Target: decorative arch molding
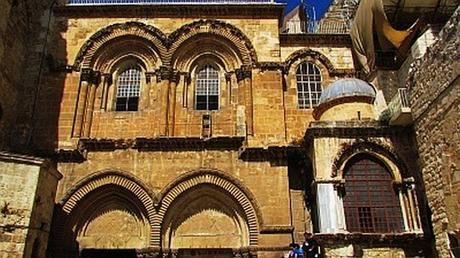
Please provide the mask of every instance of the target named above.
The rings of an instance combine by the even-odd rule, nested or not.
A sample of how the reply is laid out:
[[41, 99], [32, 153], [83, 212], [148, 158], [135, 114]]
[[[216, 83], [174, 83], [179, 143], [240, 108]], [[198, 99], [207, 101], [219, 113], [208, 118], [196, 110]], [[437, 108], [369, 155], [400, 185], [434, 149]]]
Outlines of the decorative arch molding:
[[344, 167], [351, 158], [359, 154], [365, 154], [373, 156], [385, 163], [396, 183], [401, 183], [403, 174], [407, 171], [407, 169], [403, 161], [399, 157], [393, 147], [385, 143], [384, 141], [376, 139], [359, 139], [342, 144], [342, 147], [337, 154], [333, 162], [331, 177], [334, 178], [336, 177], [343, 178]]
[[81, 68], [89, 68], [93, 61], [95, 55], [102, 46], [113, 39], [125, 36], [133, 36], [138, 37], [152, 43], [152, 45], [156, 48], [161, 59], [163, 59], [166, 54], [167, 37], [157, 28], [151, 25], [147, 25], [139, 22], [134, 22], [130, 22], [113, 24], [100, 30], [94, 34], [84, 43], [76, 57], [74, 63], [74, 69], [78, 71]]
[[298, 61], [301, 60], [309, 58], [318, 61], [325, 66], [328, 71], [329, 75], [336, 74], [340, 72], [335, 68], [330, 60], [323, 54], [317, 51], [308, 48], [304, 48], [296, 51], [289, 56], [286, 60], [285, 62], [286, 72], [290, 70], [291, 66]]
[[238, 51], [238, 53], [244, 66], [254, 66], [257, 62], [257, 55], [255, 49], [250, 40], [239, 28], [225, 22], [216, 20], [199, 20], [183, 26], [178, 29], [169, 35], [168, 40], [168, 60], [170, 60], [174, 54], [186, 40], [190, 39], [190, 38], [199, 34], [208, 34], [221, 36], [233, 43]]
[[[150, 224], [150, 233], [153, 232], [153, 223], [155, 216], [155, 209], [154, 204], [155, 196], [143, 182], [128, 172], [114, 169], [108, 169], [93, 173], [68, 190], [66, 194], [59, 203], [61, 205], [63, 213], [70, 215], [74, 209], [82, 199], [90, 193], [104, 186], [113, 185], [123, 188], [135, 196], [142, 205], [146, 212], [146, 216]], [[152, 244], [152, 233], [151, 233], [149, 243]]]
[[248, 189], [240, 182], [231, 176], [221, 171], [208, 169], [202, 169], [184, 174], [165, 187], [159, 195], [162, 203], [158, 203], [159, 207], [153, 230], [153, 241], [154, 245], [160, 245], [161, 237], [161, 226], [164, 218], [169, 208], [179, 195], [196, 186], [203, 184], [209, 184], [219, 188], [234, 198], [241, 207], [245, 215], [249, 230], [249, 246], [257, 246], [258, 240], [259, 228], [263, 223], [260, 209], [255, 198]]

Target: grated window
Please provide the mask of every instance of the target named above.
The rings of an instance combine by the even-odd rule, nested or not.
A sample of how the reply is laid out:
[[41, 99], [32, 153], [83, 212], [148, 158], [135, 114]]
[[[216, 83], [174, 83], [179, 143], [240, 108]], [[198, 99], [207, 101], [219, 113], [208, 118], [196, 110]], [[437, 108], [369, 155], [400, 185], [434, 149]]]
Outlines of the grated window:
[[298, 106], [302, 109], [312, 108], [318, 104], [320, 96], [322, 91], [321, 84], [321, 80], [322, 80], [320, 71], [316, 65], [306, 62], [308, 63], [302, 63], [298, 66], [296, 74], [297, 84]]
[[349, 165], [345, 170], [345, 195], [343, 201], [348, 231], [352, 232], [373, 233], [393, 233], [402, 231], [402, 217], [400, 204], [398, 196], [393, 187], [393, 181], [391, 176], [383, 164], [372, 157], [362, 156], [351, 161]]
[[202, 69], [198, 71], [197, 75], [195, 97], [195, 110], [219, 110], [219, 75], [216, 69], [210, 65], [205, 65]]
[[118, 78], [116, 102], [116, 111], [137, 111], [138, 107], [140, 91], [141, 78], [141, 74], [140, 70], [136, 67], [130, 67], [122, 72]]

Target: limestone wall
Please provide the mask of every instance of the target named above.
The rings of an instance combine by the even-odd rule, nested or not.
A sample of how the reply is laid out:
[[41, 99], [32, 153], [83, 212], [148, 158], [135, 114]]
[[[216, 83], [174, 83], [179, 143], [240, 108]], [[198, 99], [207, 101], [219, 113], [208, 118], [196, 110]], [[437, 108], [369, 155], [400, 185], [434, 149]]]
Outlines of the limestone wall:
[[[0, 4], [0, 148], [5, 149], [16, 142], [12, 139], [12, 130], [14, 129], [18, 110], [17, 105], [24, 105], [22, 96], [23, 92], [24, 84], [29, 83], [32, 78], [37, 79], [38, 57], [31, 53], [44, 41], [34, 41], [40, 32], [41, 17], [48, 5], [47, 1], [36, 0], [27, 2], [15, 1], [3, 1]], [[31, 74], [26, 74], [23, 69], [29, 66]]]
[[48, 236], [51, 225], [57, 182], [61, 175], [42, 160], [25, 156], [14, 155], [2, 152], [0, 155], [0, 202], [2, 215], [0, 217], [0, 253], [2, 253], [2, 257], [44, 257], [48, 241]]
[[416, 60], [410, 73], [406, 84], [410, 90], [411, 107], [413, 112], [414, 123], [420, 155], [420, 162], [425, 183], [428, 201], [432, 214], [433, 229], [436, 240], [436, 248], [440, 257], [449, 257], [449, 246], [447, 236], [448, 232], [454, 234], [460, 229], [460, 216], [458, 212], [460, 205], [459, 199], [460, 193], [460, 151], [459, 147], [460, 139], [460, 129], [458, 121], [460, 117], [460, 89], [459, 74], [460, 70], [459, 55], [459, 40], [460, 36], [459, 25], [460, 11], [457, 10], [442, 30], [438, 39], [421, 59]]
[[[249, 161], [238, 158], [238, 152], [229, 150], [180, 151], [141, 151], [129, 150], [102, 151], [88, 152], [87, 161], [80, 163], [59, 163], [59, 169], [65, 175], [58, 188], [57, 203], [69, 197], [69, 193], [81, 187], [82, 183], [96, 173], [115, 171], [120, 171], [138, 180], [152, 193], [152, 197], [160, 196], [180, 179], [192, 173], [209, 170], [219, 171], [238, 182], [240, 187], [246, 190], [251, 199], [251, 203], [256, 205], [258, 225], [258, 249], [267, 251], [267, 257], [275, 256], [285, 251], [291, 239], [290, 229], [291, 227], [290, 202], [287, 165], [276, 165], [270, 161]], [[174, 199], [165, 196], [153, 201], [171, 202], [171, 207], [163, 211], [160, 205], [154, 214], [165, 214], [161, 234], [171, 234], [168, 227], [170, 219], [174, 223], [181, 221], [173, 239], [162, 239], [163, 248], [168, 248], [207, 247], [238, 247], [248, 245], [247, 232], [238, 230], [237, 226], [232, 224], [228, 210], [247, 208], [247, 204], [237, 202], [228, 196], [231, 192], [224, 194], [214, 184], [219, 181], [212, 180], [207, 184], [201, 185]], [[152, 245], [148, 241], [148, 236], [156, 234], [149, 229], [149, 225], [157, 222], [151, 221], [146, 224], [137, 224], [132, 208], [121, 208], [119, 204], [106, 211], [104, 207], [112, 202], [109, 197], [98, 207], [103, 214], [93, 218], [89, 216], [96, 207], [89, 206], [90, 211], [85, 209], [83, 195], [82, 200], [68, 216], [77, 220], [77, 226], [89, 223], [84, 232], [66, 233], [66, 240], [72, 234], [77, 234], [80, 248], [145, 248]], [[105, 198], [106, 187], [100, 186], [84, 192], [90, 198]], [[51, 246], [53, 250], [66, 244], [57, 238]], [[130, 226], [120, 233], [119, 220], [125, 221]], [[241, 214], [244, 223], [252, 223], [245, 215]], [[196, 211], [195, 205], [204, 206], [203, 210]], [[306, 227], [299, 221], [299, 232]], [[136, 202], [134, 196], [129, 202]], [[104, 229], [109, 225], [114, 225], [109, 229]], [[66, 204], [62, 209], [67, 212]], [[189, 217], [182, 217], [189, 212]], [[219, 190], [211, 194], [213, 189]], [[185, 202], [185, 208], [180, 206]], [[63, 230], [58, 225], [57, 230]], [[116, 234], [119, 238], [112, 238]], [[242, 243], [238, 242], [241, 237]], [[97, 185], [98, 180], [94, 179]]]

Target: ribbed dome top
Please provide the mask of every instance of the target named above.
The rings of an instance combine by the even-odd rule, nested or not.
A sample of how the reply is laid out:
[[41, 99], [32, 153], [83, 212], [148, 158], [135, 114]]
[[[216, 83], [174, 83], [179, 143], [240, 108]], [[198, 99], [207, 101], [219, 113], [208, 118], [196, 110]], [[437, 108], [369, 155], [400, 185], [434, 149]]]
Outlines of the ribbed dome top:
[[334, 82], [327, 87], [322, 93], [319, 100], [319, 104], [323, 104], [332, 100], [344, 97], [355, 96], [363, 96], [375, 98], [375, 91], [371, 85], [364, 81], [359, 79], [353, 78], [349, 78], [345, 79], [342, 79]]

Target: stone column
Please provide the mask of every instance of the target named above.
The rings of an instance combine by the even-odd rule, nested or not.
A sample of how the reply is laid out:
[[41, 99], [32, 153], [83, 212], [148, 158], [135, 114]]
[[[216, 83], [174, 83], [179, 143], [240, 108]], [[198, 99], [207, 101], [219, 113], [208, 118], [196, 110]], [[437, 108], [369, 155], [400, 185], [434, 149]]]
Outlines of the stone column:
[[94, 72], [91, 78], [91, 83], [89, 88], [88, 93], [89, 94], [86, 101], [83, 119], [83, 129], [82, 136], [89, 137], [91, 128], [92, 120], [94, 109], [96, 97], [96, 93], [97, 87], [100, 82], [100, 78], [101, 78], [100, 72]]
[[[252, 70], [248, 67], [240, 67], [242, 68], [235, 70], [239, 87], [239, 90], [243, 90], [243, 94], [238, 94], [243, 97], [246, 113], [246, 117], [247, 135], [253, 135], [253, 110], [252, 87]], [[239, 99], [240, 104], [242, 99]]]
[[100, 109], [105, 111], [107, 110], [108, 94], [109, 89], [112, 84], [112, 75], [108, 73], [106, 73], [102, 75], [103, 77], [103, 81], [100, 99]]
[[74, 115], [72, 130], [72, 137], [79, 137], [82, 135], [83, 119], [86, 107], [87, 99], [88, 92], [92, 74], [92, 70], [89, 68], [83, 68], [81, 71], [79, 86]]
[[338, 192], [339, 188], [335, 186], [333, 182], [318, 182], [316, 186], [317, 194], [317, 201], [319, 224], [319, 229], [320, 233], [337, 233], [345, 230], [345, 224], [343, 206], [342, 198], [340, 197]]
[[169, 69], [163, 66], [156, 71], [157, 77], [157, 84], [160, 90], [159, 99], [160, 106], [159, 115], [160, 135], [165, 136], [169, 134], [169, 98], [170, 92], [169, 77]]
[[174, 136], [175, 132], [175, 128], [176, 108], [176, 100], [177, 86], [180, 79], [180, 75], [179, 72], [171, 70], [169, 80], [169, 104], [168, 121], [169, 125], [168, 126], [169, 131], [168, 129], [169, 136]]

